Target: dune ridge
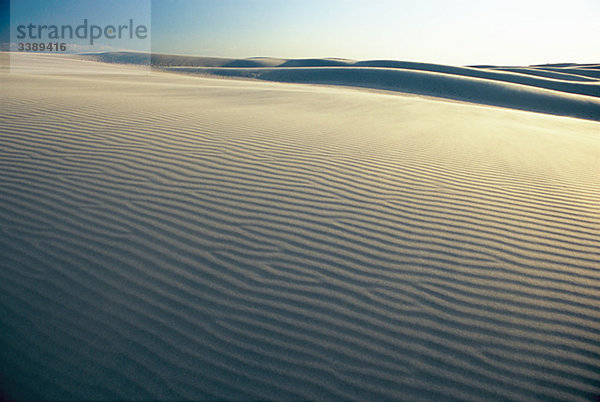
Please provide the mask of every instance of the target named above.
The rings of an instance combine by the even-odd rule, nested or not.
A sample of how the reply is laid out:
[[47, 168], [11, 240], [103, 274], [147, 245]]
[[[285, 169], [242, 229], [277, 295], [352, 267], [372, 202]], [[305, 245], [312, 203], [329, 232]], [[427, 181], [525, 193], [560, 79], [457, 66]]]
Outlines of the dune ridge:
[[0, 232], [2, 247], [0, 251], [0, 361], [10, 375], [6, 388], [20, 399], [262, 399], [377, 400], [386, 399], [589, 400], [600, 394], [600, 192], [598, 122], [345, 88], [229, 80], [155, 72], [143, 77], [127, 74], [127, 65], [121, 74], [70, 76], [3, 74], [0, 114]]
[[[586, 96], [574, 95], [525, 86], [455, 75], [443, 74], [433, 72], [380, 68], [321, 68], [317, 67], [303, 68], [267, 69], [224, 69], [171, 67], [166, 70], [182, 73], [204, 74], [228, 77], [242, 77], [281, 82], [350, 86], [401, 92], [449, 99], [487, 105], [600, 121], [600, 100]], [[597, 92], [597, 88], [592, 88]]]
[[[525, 68], [483, 66], [479, 67], [461, 67], [422, 63], [384, 60], [360, 61], [341, 59], [294, 59], [288, 60], [269, 58], [234, 59], [151, 54], [152, 67], [173, 72], [228, 77], [239, 77], [281, 82], [350, 86], [409, 93], [542, 113], [567, 116], [600, 121], [600, 82], [595, 74], [600, 72], [600, 67], [593, 65], [580, 67], [576, 65], [550, 66], [533, 66]], [[90, 59], [112, 63], [135, 63], [142, 55], [126, 53], [89, 54]]]

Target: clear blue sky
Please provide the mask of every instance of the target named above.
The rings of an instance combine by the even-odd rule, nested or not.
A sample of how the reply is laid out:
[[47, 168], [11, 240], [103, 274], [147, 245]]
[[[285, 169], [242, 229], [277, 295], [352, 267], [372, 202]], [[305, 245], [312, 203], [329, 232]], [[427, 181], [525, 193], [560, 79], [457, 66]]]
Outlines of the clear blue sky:
[[[357, 59], [392, 59], [457, 64], [530, 64], [552, 62], [600, 62], [600, 0], [501, 0], [497, 1], [477, 0], [369, 0], [152, 0], [152, 51], [163, 53], [234, 57], [268, 56], [288, 58], [315, 57], [339, 57]], [[108, 22], [117, 8], [129, 3], [133, 14], [140, 4], [150, 4], [150, 0], [84, 1], [12, 0], [16, 2], [28, 1], [27, 18], [50, 16], [64, 19], [75, 18], [83, 13]], [[120, 9], [118, 16], [128, 14]]]

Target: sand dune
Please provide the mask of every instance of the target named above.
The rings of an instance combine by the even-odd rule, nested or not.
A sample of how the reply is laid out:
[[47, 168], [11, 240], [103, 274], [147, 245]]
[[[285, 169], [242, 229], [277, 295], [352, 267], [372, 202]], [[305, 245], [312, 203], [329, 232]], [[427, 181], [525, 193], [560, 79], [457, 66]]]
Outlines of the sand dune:
[[[309, 59], [287, 60], [262, 58], [241, 60], [162, 55], [152, 55], [153, 65], [168, 71], [225, 77], [239, 77], [281, 82], [350, 86], [409, 93], [489, 105], [600, 121], [600, 81], [592, 76], [600, 71], [597, 66], [580, 67], [571, 65], [561, 67], [547, 66], [520, 68], [483, 67], [479, 68], [384, 60], [366, 61], [357, 61], [338, 59]], [[133, 63], [140, 55], [125, 53], [106, 53], [87, 57], [97, 60], [115, 63]], [[590, 73], [582, 75], [582, 70]]]
[[[2, 387], [17, 399], [247, 399], [384, 400], [396, 399], [543, 400], [589, 400], [600, 394], [600, 126], [598, 122], [382, 92], [359, 91], [348, 88], [209, 78], [154, 71], [146, 76], [128, 73], [136, 68], [79, 61], [94, 66], [95, 75], [2, 74], [0, 118], [0, 298]], [[493, 85], [473, 78], [461, 78], [477, 85]], [[295, 78], [303, 77], [304, 69], [292, 69]], [[66, 69], [70, 59], [54, 59]]]
[[79, 55], [78, 57], [81, 58], [109, 63], [132, 64], [148, 63], [150, 61], [153, 66], [160, 67], [182, 66], [191, 67], [272, 67], [279, 66], [287, 60], [275, 58], [257, 57], [245, 59], [222, 58], [159, 54], [155, 53], [149, 55], [145, 53], [133, 52], [108, 52], [106, 53], [95, 53]]
[[[424, 63], [389, 60], [356, 61], [347, 59], [295, 59], [259, 58], [241, 59], [183, 56], [156, 54], [149, 55], [142, 53], [117, 52], [113, 53], [90, 54], [85, 57], [94, 60], [112, 63], [138, 64], [150, 59], [155, 67], [217, 67], [228, 68], [241, 67], [251, 68], [276, 67], [280, 68], [293, 67], [367, 67], [401, 69], [440, 73], [468, 77], [481, 78], [487, 80], [506, 82], [576, 94], [600, 97], [600, 65], [555, 65], [533, 66], [525, 68], [488, 66], [474, 67], [464, 67]], [[229, 75], [236, 74], [232, 71]]]
[[600, 65], [593, 65], [579, 66], [575, 66], [563, 67], [552, 67], [540, 66], [539, 69], [550, 71], [559, 72], [564, 72], [600, 79]]
[[[600, 100], [594, 97], [568, 94], [562, 92], [546, 90], [529, 86], [511, 84], [494, 80], [488, 80], [450, 74], [443, 74], [426, 71], [416, 71], [400, 69], [376, 68], [326, 68], [312, 67], [308, 68], [244, 69], [223, 69], [172, 67], [166, 70], [181, 73], [204, 74], [229, 77], [242, 77], [281, 82], [351, 86], [402, 92], [503, 107], [600, 121]], [[561, 83], [560, 87], [567, 87], [567, 83]], [[598, 87], [591, 87], [595, 93]]]
[[[576, 94], [600, 97], [600, 83], [596, 80], [585, 83], [574, 83], [568, 81], [573, 81], [571, 76], [565, 81], [565, 74], [554, 73], [553, 77], [549, 77], [548, 71], [541, 70], [546, 73], [546, 77], [532, 77], [520, 74], [522, 71], [517, 74], [511, 74], [511, 69], [502, 68], [480, 69], [465, 67], [448, 66], [425, 63], [404, 62], [390, 61], [368, 61], [355, 63], [356, 66], [373, 67], [396, 68], [434, 72], [468, 77], [481, 78], [487, 80], [506, 82]], [[539, 73], [540, 69], [528, 68], [529, 73], [533, 70]], [[585, 79], [580, 77], [579, 82]], [[544, 79], [546, 78], [554, 78], [556, 79]]]
[[548, 71], [543, 69], [535, 68], [517, 68], [505, 67], [499, 68], [497, 67], [493, 69], [531, 75], [557, 79], [562, 80], [570, 81], [593, 82], [597, 82], [597, 79], [585, 76], [579, 75], [575, 73], [567, 72], [560, 72]]

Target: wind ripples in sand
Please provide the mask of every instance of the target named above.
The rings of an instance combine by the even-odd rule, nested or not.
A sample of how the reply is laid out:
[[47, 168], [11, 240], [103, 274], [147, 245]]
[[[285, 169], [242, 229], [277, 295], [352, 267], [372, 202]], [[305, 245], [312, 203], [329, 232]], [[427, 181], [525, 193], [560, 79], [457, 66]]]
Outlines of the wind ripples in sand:
[[[162, 73], [150, 79], [37, 77], [12, 76], [5, 82], [0, 119], [1, 321], [0, 347], [6, 387], [19, 398], [110, 399], [540, 399], [587, 400], [600, 393], [600, 225], [597, 123], [404, 97], [326, 88], [300, 89], [274, 84], [205, 80]], [[62, 91], [51, 97], [46, 89], [61, 83]], [[557, 162], [556, 148], [573, 162]], [[172, 84], [183, 84], [177, 92], [162, 93]], [[267, 91], [271, 101], [252, 102]], [[470, 120], [454, 119], [457, 113], [470, 116]]]

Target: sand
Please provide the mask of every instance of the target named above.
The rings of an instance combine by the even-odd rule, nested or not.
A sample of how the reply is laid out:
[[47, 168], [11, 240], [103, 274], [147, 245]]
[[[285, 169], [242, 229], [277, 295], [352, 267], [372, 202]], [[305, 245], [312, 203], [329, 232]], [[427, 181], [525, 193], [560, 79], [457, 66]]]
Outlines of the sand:
[[[0, 357], [4, 394], [19, 399], [303, 399], [326, 400], [435, 399], [590, 400], [600, 391], [600, 122], [391, 92], [315, 85], [211, 78], [162, 72], [139, 74], [137, 67], [76, 61], [93, 67], [93, 74], [1, 74], [0, 123]], [[56, 57], [52, 62], [67, 69], [73, 59]], [[551, 96], [582, 99], [593, 97], [552, 92]], [[39, 60], [32, 55], [23, 60], [34, 68]]]
[[79, 56], [85, 59], [120, 64], [149, 64], [151, 59], [152, 67], [160, 70], [207, 76], [246, 78], [282, 82], [359, 87], [381, 90], [408, 93], [480, 104], [600, 121], [600, 65], [547, 65], [522, 68], [488, 66], [462, 67], [433, 64], [384, 60], [356, 61], [345, 59], [293, 59], [289, 60], [272, 58], [230, 59], [206, 57], [191, 57], [171, 55], [152, 55], [145, 53], [114, 52]]

